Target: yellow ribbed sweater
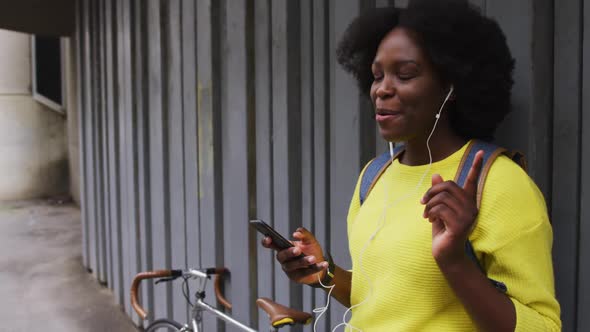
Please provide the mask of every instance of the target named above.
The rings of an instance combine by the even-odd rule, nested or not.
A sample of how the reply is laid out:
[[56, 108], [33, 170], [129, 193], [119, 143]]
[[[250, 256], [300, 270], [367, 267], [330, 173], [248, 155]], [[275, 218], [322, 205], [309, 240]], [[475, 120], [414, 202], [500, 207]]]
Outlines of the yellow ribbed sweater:
[[[354, 308], [350, 324], [367, 332], [384, 331], [474, 331], [475, 326], [435, 263], [431, 250], [431, 224], [422, 217], [424, 206], [418, 201], [431, 185], [431, 174], [439, 174], [446, 180], [453, 179], [466, 146], [445, 159], [432, 164], [422, 183], [417, 187], [428, 166], [407, 166], [394, 161], [377, 182], [361, 207], [358, 182], [350, 206], [348, 217], [348, 232], [350, 253], [352, 258], [352, 275], [351, 304], [360, 306]], [[561, 326], [559, 305], [555, 298], [551, 252], [552, 242], [552, 230], [548, 218], [544, 198], [534, 183], [522, 169], [506, 157], [501, 156], [492, 165], [485, 185], [476, 227], [470, 237], [478, 258], [487, 272], [488, 277], [505, 283], [508, 289], [507, 294], [515, 305], [517, 316], [517, 331], [559, 331]], [[382, 227], [373, 240], [368, 240], [382, 222]]]

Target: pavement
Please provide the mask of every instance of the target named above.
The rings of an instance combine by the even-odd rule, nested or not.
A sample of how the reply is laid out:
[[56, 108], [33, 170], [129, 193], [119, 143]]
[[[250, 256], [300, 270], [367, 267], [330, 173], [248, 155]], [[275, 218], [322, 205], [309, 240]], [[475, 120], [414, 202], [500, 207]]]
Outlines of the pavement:
[[99, 283], [82, 265], [80, 209], [74, 204], [43, 200], [32, 201], [0, 202], [0, 332], [42, 331], [49, 332], [57, 331], [64, 332], [134, 332], [138, 331], [116, 302], [110, 290]]

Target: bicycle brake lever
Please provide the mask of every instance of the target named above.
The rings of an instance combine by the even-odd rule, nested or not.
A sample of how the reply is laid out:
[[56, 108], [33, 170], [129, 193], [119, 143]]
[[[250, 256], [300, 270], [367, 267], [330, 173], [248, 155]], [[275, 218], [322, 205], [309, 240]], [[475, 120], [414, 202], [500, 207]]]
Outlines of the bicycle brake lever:
[[163, 278], [159, 279], [154, 283], [157, 284], [161, 282], [165, 282], [172, 281], [178, 278], [179, 277], [170, 277], [168, 278]]

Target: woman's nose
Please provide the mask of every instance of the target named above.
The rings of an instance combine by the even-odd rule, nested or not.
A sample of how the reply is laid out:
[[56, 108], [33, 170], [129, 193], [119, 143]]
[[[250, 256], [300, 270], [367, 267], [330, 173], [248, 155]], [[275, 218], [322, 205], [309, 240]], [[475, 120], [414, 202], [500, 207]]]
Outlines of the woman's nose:
[[385, 77], [384, 77], [380, 83], [379, 84], [376, 90], [376, 96], [381, 99], [386, 99], [392, 97], [395, 93], [395, 87], [393, 86], [393, 82], [389, 79]]

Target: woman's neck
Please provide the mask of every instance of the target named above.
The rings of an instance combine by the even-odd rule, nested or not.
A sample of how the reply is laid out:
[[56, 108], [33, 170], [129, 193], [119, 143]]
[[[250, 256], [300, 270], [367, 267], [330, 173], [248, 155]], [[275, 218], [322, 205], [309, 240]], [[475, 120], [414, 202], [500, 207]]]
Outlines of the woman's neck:
[[[466, 144], [467, 140], [457, 135], [449, 128], [441, 127], [437, 128], [430, 140], [429, 144], [432, 155], [432, 162], [437, 162], [446, 158], [463, 147]], [[428, 164], [430, 160], [426, 143], [428, 136], [424, 135], [407, 141], [405, 146], [405, 150], [400, 159], [400, 163], [410, 166], [415, 166]]]

